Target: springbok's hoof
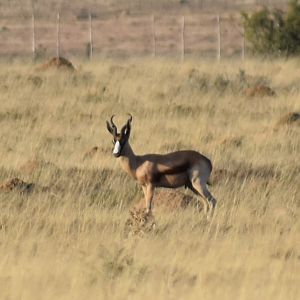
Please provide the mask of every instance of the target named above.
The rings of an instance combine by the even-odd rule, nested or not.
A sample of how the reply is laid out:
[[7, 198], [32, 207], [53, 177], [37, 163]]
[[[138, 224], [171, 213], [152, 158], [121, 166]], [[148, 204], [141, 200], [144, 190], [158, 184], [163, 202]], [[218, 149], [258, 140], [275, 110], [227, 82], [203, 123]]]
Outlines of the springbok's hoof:
[[149, 215], [153, 212], [149, 209], [145, 209], [145, 214], [147, 215]]

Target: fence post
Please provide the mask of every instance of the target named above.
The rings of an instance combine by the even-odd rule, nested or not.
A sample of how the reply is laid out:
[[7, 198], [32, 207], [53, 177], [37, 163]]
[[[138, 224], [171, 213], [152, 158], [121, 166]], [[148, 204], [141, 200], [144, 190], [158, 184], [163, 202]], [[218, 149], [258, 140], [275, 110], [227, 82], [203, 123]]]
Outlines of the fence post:
[[57, 44], [56, 47], [57, 45], [56, 53], [57, 51], [56, 55], [58, 59], [60, 56], [60, 14], [58, 11], [57, 18]]
[[220, 16], [218, 13], [217, 18], [217, 60], [220, 61], [221, 59], [221, 27]]
[[152, 41], [153, 51], [152, 53], [153, 57], [156, 57], [156, 39], [155, 24], [155, 18], [153, 14], [152, 16]]
[[90, 60], [92, 59], [93, 55], [93, 39], [92, 24], [92, 15], [90, 12], [89, 17], [89, 45], [90, 43], [89, 48], [89, 56]]
[[242, 34], [242, 58], [243, 62], [245, 59], [245, 46], [246, 48], [245, 41], [245, 29], [243, 25]]
[[184, 61], [185, 55], [185, 18], [183, 15], [182, 20], [181, 36], [181, 47], [182, 45], [181, 54], [181, 61]]
[[36, 57], [36, 48], [35, 33], [35, 16], [33, 12], [32, 17], [32, 56], [33, 62], [35, 61]]

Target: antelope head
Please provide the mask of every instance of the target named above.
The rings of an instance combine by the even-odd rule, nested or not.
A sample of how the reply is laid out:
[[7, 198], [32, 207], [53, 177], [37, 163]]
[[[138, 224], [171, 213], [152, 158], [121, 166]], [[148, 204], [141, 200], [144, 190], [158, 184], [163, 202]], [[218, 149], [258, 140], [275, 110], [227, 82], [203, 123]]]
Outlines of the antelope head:
[[115, 157], [118, 157], [122, 155], [122, 152], [124, 147], [128, 141], [130, 136], [132, 117], [129, 113], [129, 118], [126, 123], [122, 128], [119, 134], [116, 126], [113, 121], [113, 119], [115, 115], [112, 115], [110, 122], [106, 121], [108, 131], [112, 134], [114, 147], [113, 152], [112, 152]]

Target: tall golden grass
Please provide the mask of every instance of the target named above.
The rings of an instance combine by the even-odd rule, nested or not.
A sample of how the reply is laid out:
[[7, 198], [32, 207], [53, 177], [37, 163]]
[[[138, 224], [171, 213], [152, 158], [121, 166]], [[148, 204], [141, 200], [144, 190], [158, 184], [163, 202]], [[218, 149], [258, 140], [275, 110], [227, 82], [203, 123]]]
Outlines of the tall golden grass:
[[[71, 73], [52, 70], [39, 73], [33, 65], [1, 62], [0, 75], [0, 128], [1, 136], [0, 159], [0, 180], [16, 177], [36, 185], [32, 193], [0, 192], [0, 299], [232, 299], [298, 299], [300, 295], [299, 172], [300, 128], [297, 122], [275, 126], [286, 113], [300, 111], [299, 60], [276, 61], [229, 61], [220, 63], [199, 61], [188, 61], [182, 64], [172, 61], [137, 60], [121, 62], [103, 60], [92, 63], [77, 62], [77, 71]], [[219, 202], [213, 221], [207, 222], [201, 212], [192, 207], [182, 211], [155, 211], [156, 230], [141, 238], [124, 236], [124, 225], [128, 216], [128, 209], [143, 196], [139, 187], [121, 171], [117, 160], [111, 156], [111, 138], [104, 123], [113, 113], [117, 114], [116, 124], [123, 125], [128, 111], [134, 115], [131, 144], [137, 154], [187, 149], [198, 150], [212, 160], [214, 167], [212, 192]], [[244, 89], [263, 83], [275, 90], [276, 96], [267, 97], [255, 96], [250, 98], [244, 95]], [[84, 154], [95, 146], [99, 147], [88, 155]]]

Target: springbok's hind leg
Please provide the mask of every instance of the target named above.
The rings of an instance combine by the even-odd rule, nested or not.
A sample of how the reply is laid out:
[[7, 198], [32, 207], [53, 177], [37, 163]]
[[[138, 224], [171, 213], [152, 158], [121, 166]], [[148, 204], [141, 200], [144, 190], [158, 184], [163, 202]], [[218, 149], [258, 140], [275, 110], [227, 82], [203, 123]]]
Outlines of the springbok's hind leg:
[[214, 212], [217, 202], [216, 200], [209, 191], [206, 185], [206, 183], [200, 184], [202, 193], [201, 194], [208, 200], [209, 210], [209, 217], [212, 217], [214, 214]]
[[197, 200], [201, 202], [203, 206], [203, 210], [205, 215], [207, 215], [209, 209], [209, 205], [208, 201], [204, 198], [198, 190], [198, 188], [194, 187], [192, 183], [191, 182], [188, 186], [189, 189], [196, 195], [197, 195]]
[[210, 165], [202, 163], [202, 164], [197, 165], [192, 168], [189, 173], [190, 184], [191, 184], [194, 190], [196, 190], [199, 195], [203, 198], [205, 203], [204, 208], [205, 213], [206, 211], [207, 218], [208, 218], [213, 215], [214, 211], [217, 201], [212, 195], [209, 191], [206, 185], [212, 169]]
[[208, 218], [212, 217], [214, 213], [215, 207], [217, 202], [216, 200], [211, 194], [207, 188], [206, 183], [203, 183], [199, 180], [194, 180], [192, 183], [193, 186], [196, 191], [197, 189], [197, 191], [203, 199], [205, 203], [205, 212]]

